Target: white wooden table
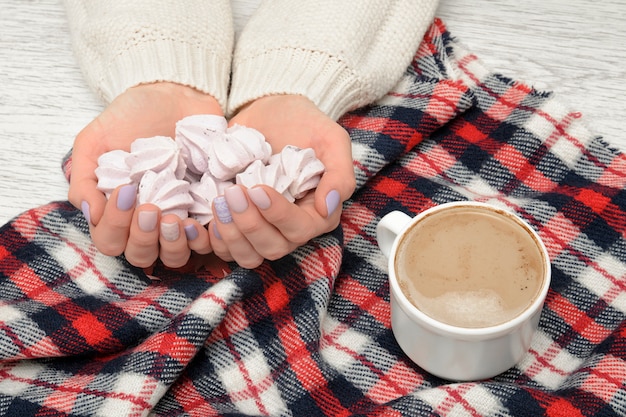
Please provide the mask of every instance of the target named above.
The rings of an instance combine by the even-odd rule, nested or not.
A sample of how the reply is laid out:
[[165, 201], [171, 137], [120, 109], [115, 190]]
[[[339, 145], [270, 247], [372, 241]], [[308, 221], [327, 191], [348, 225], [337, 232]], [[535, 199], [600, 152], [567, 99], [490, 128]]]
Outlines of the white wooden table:
[[[454, 35], [480, 57], [491, 68], [516, 79], [525, 81], [539, 88], [552, 90], [567, 104], [584, 114], [589, 127], [612, 145], [626, 151], [626, 64], [626, 0], [607, 0], [600, 2], [579, 0], [441, 0], [439, 15]], [[87, 88], [72, 53], [64, 10], [60, 0], [36, 0], [28, 1], [0, 0], [0, 224], [27, 209], [55, 200], [66, 199], [67, 185], [60, 171], [60, 160], [71, 146], [74, 135], [100, 112], [102, 105]]]

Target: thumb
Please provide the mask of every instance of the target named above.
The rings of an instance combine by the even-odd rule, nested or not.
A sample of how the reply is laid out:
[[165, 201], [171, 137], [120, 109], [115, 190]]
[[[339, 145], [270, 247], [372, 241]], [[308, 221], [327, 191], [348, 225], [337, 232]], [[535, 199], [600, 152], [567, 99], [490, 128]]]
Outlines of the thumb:
[[72, 205], [81, 210], [90, 225], [97, 225], [103, 214], [107, 200], [105, 195], [96, 188], [97, 184], [97, 180], [87, 177], [80, 178], [77, 174], [77, 167], [73, 167], [72, 177], [68, 194], [68, 198]]
[[93, 146], [89, 146], [89, 142], [80, 139], [83, 132], [81, 132], [75, 141], [72, 156], [69, 191], [68, 192], [68, 201], [77, 208], [82, 210], [90, 225], [97, 225], [102, 215], [107, 201], [106, 197], [97, 187], [98, 180], [95, 171], [97, 167], [97, 157], [101, 150]]
[[333, 214], [341, 212], [341, 204], [345, 201], [350, 198], [356, 187], [354, 172], [351, 164], [343, 167], [335, 167], [327, 170], [322, 176], [320, 182], [317, 187], [315, 193], [315, 207], [317, 212], [322, 216], [326, 218], [333, 216]]

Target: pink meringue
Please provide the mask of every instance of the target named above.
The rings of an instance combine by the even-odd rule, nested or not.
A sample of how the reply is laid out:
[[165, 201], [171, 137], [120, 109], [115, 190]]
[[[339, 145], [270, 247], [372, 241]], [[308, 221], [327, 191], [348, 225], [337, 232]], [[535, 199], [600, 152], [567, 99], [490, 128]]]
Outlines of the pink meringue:
[[220, 181], [215, 178], [208, 172], [201, 177], [200, 181], [191, 183], [189, 193], [193, 200], [193, 205], [188, 209], [189, 215], [203, 225], [208, 224], [213, 218], [212, 206], [213, 199], [220, 195], [222, 195], [225, 189], [234, 184], [229, 181]]
[[157, 173], [150, 170], [145, 172], [141, 179], [138, 188], [138, 204], [152, 203], [159, 207], [164, 215], [172, 213], [178, 215], [181, 219], [188, 218], [188, 209], [193, 206], [194, 201], [189, 192], [190, 184], [186, 181], [178, 179], [173, 171], [168, 167]]
[[98, 179], [97, 188], [105, 194], [107, 198], [109, 198], [114, 189], [121, 185], [124, 185], [132, 183], [130, 176], [130, 168], [126, 162], [126, 159], [129, 153], [120, 149], [102, 154], [98, 159], [98, 166], [95, 170], [95, 173]]
[[289, 187], [289, 192], [297, 199], [301, 198], [304, 194], [318, 185], [325, 168], [322, 162], [316, 157], [315, 152], [312, 148], [301, 149], [295, 146], [288, 145], [284, 147], [280, 154], [280, 163], [286, 176], [292, 181]]
[[234, 125], [226, 130], [225, 135], [218, 140], [214, 141], [210, 147], [208, 155], [208, 171], [216, 178], [220, 180], [228, 180], [234, 178], [236, 174], [244, 170], [249, 165], [256, 160], [260, 160], [265, 164], [271, 155], [271, 146], [265, 140], [264, 136], [256, 130], [238, 125]]
[[271, 186], [292, 202], [301, 197], [318, 185], [325, 168], [311, 148], [303, 149], [293, 146], [287, 146], [278, 154], [272, 155], [270, 145], [258, 130], [237, 125], [228, 128], [226, 118], [213, 115], [198, 115], [184, 118], [176, 124], [176, 139], [162, 136], [136, 139], [131, 145], [130, 152], [118, 150], [105, 153], [98, 160], [98, 166], [95, 171], [98, 181], [98, 187], [108, 198], [116, 187], [131, 183], [138, 184], [138, 204], [151, 203], [159, 206], [164, 214], [173, 213], [182, 218], [191, 216], [205, 226], [213, 218], [212, 203], [215, 198], [223, 194], [225, 188], [235, 183], [250, 188], [259, 184]]
[[272, 155], [266, 166], [258, 160], [249, 165], [247, 169], [236, 176], [236, 183], [249, 188], [259, 184], [271, 186], [291, 202], [302, 197], [310, 190], [317, 186], [325, 169], [324, 164], [316, 157], [313, 148], [300, 149], [294, 146], [287, 146], [278, 154]]
[[291, 202], [295, 201], [294, 197], [288, 190], [292, 180], [285, 176], [281, 165], [277, 163], [266, 165], [258, 159], [248, 166], [244, 172], [237, 174], [236, 179], [236, 184], [242, 185], [248, 189], [260, 184], [267, 185], [273, 188]]
[[209, 150], [212, 145], [213, 141], [221, 139], [226, 133], [227, 125], [227, 121], [223, 116], [211, 115], [193, 115], [176, 122], [175, 139], [181, 150], [181, 153], [189, 171], [195, 174], [201, 175], [208, 171], [208, 160]]
[[182, 157], [179, 146], [172, 138], [163, 136], [157, 136], [150, 138], [140, 138], [132, 142], [130, 152], [125, 161], [130, 168], [130, 177], [133, 182], [139, 182], [146, 171], [150, 171], [159, 172], [169, 168], [172, 171], [177, 179], [182, 179], [186, 171], [186, 165]]

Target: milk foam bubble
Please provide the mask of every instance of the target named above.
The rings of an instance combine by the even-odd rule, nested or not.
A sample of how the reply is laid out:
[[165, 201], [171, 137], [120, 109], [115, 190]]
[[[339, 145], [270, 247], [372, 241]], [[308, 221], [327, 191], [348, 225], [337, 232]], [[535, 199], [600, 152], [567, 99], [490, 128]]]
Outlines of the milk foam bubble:
[[460, 327], [484, 327], [499, 323], [505, 322], [510, 316], [510, 311], [508, 311], [502, 298], [496, 291], [489, 289], [481, 289], [470, 291], [451, 291], [434, 298], [427, 298], [421, 299], [419, 305], [429, 311], [429, 315], [440, 321], [449, 321]]

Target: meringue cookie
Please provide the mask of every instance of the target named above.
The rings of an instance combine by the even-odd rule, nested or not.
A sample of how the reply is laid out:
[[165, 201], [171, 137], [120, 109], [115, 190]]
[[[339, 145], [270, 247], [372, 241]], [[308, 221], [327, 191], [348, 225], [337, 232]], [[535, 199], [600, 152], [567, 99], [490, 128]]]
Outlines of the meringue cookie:
[[195, 219], [203, 225], [207, 224], [213, 219], [212, 204], [213, 199], [220, 195], [222, 195], [225, 189], [234, 184], [229, 181], [221, 181], [214, 178], [211, 174], [207, 172], [202, 177], [199, 182], [191, 183], [189, 193], [193, 200], [193, 204], [189, 209], [189, 216]]
[[271, 146], [265, 141], [265, 137], [255, 129], [245, 127], [238, 125], [234, 125], [226, 130], [225, 135], [219, 140], [213, 142], [209, 150], [208, 161], [208, 171], [216, 178], [220, 180], [228, 180], [234, 178], [236, 174], [242, 171], [255, 160], [260, 160], [265, 164], [271, 155]]
[[159, 207], [163, 214], [177, 214], [181, 219], [188, 218], [188, 209], [193, 205], [194, 201], [189, 192], [190, 184], [186, 181], [178, 179], [174, 171], [169, 168], [165, 168], [159, 172], [149, 170], [144, 173], [138, 187], [138, 196], [137, 200], [138, 204], [152, 203]]
[[284, 148], [280, 154], [281, 164], [286, 176], [292, 180], [289, 189], [290, 193], [297, 199], [303, 197], [306, 192], [314, 188], [318, 185], [325, 168], [322, 162], [316, 157], [315, 152], [312, 148], [301, 149], [294, 146], [289, 145]]
[[130, 154], [125, 159], [127, 164], [130, 168], [130, 177], [132, 181], [138, 183], [146, 171], [160, 172], [166, 169], [170, 169], [175, 175], [176, 179], [182, 179], [185, 175], [186, 169], [186, 165], [182, 157], [179, 146], [172, 138], [164, 136], [156, 136], [149, 138], [142, 138], [134, 140], [131, 144]]
[[176, 122], [175, 139], [180, 149], [188, 170], [195, 174], [201, 175], [208, 171], [208, 161], [209, 149], [214, 140], [219, 140], [225, 135], [227, 127], [227, 121], [223, 116], [211, 115], [193, 115]]
[[120, 185], [132, 183], [138, 184], [138, 204], [152, 203], [160, 207], [164, 214], [173, 213], [182, 218], [192, 216], [205, 226], [213, 217], [211, 204], [216, 197], [223, 194], [224, 190], [235, 182], [249, 188], [259, 184], [271, 186], [292, 202], [317, 186], [325, 169], [323, 163], [316, 157], [313, 148], [301, 149], [294, 146], [286, 146], [280, 154], [272, 155], [270, 145], [258, 130], [238, 125], [228, 127], [225, 117], [211, 115], [196, 115], [182, 119], [176, 125], [176, 139], [163, 136], [136, 139], [131, 145], [130, 152], [118, 150], [103, 154], [98, 160], [96, 171], [99, 189], [109, 197], [113, 190]]
[[102, 154], [98, 159], [98, 166], [95, 170], [96, 177], [98, 178], [97, 189], [101, 191], [109, 198], [114, 189], [121, 185], [124, 185], [132, 183], [130, 176], [130, 168], [126, 162], [126, 158], [129, 154], [128, 152], [121, 150], [115, 150]]
[[288, 190], [292, 180], [285, 175], [279, 159], [276, 159], [277, 163], [272, 163], [265, 165], [261, 160], [257, 160], [248, 166], [244, 172], [237, 174], [236, 179], [236, 184], [251, 188], [260, 184], [267, 185], [273, 188], [285, 197], [289, 202], [294, 202], [295, 198]]
[[287, 146], [278, 154], [272, 155], [266, 166], [260, 161], [256, 161], [249, 165], [245, 171], [236, 176], [236, 183], [248, 188], [261, 184], [271, 186], [291, 202], [302, 197], [310, 190], [317, 186], [325, 169], [323, 163], [316, 157], [313, 148], [300, 149], [294, 146]]

